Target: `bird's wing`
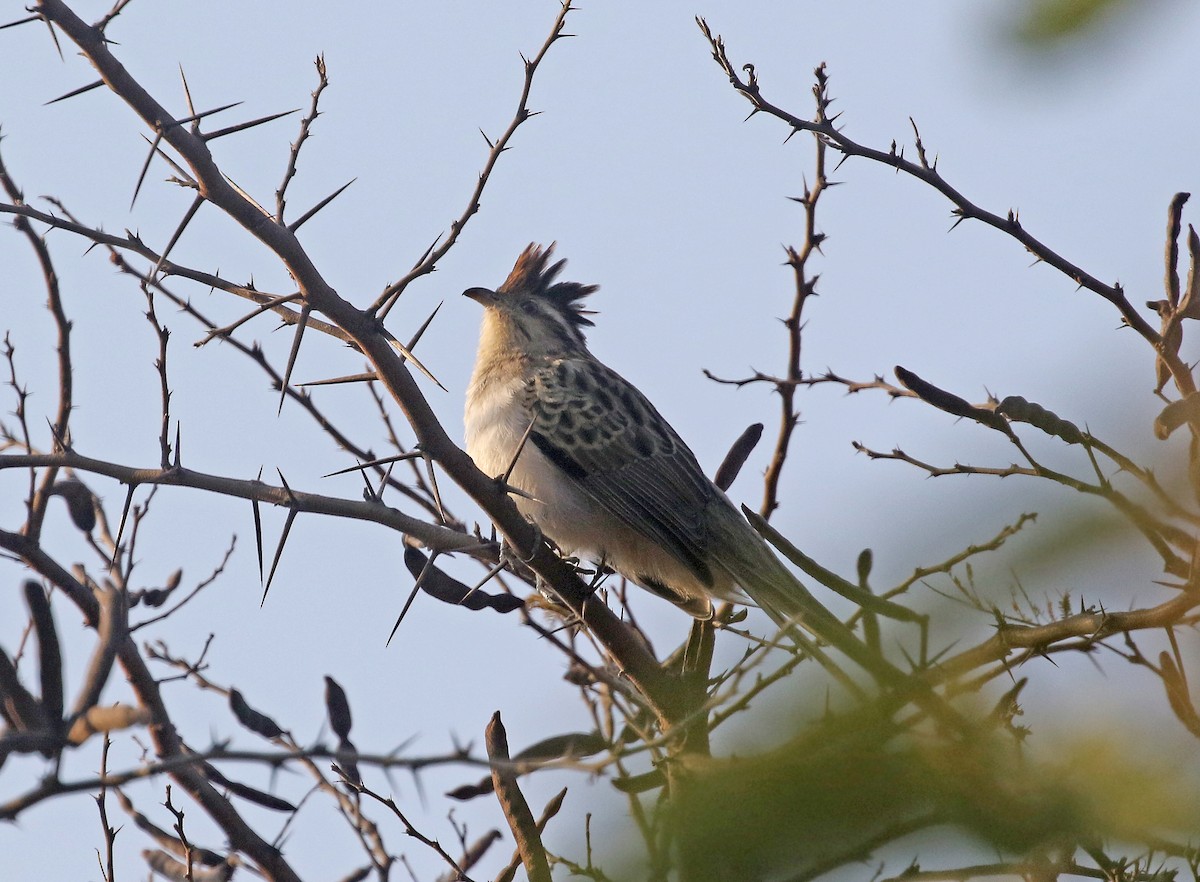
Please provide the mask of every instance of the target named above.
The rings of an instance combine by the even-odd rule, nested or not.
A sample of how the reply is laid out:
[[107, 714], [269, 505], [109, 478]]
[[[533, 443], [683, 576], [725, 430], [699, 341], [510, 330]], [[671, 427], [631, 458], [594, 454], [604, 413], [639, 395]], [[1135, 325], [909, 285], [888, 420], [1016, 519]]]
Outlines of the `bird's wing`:
[[690, 450], [642, 393], [612, 370], [595, 360], [559, 359], [535, 371], [527, 386], [528, 404], [536, 417], [529, 441], [602, 507], [636, 532], [654, 541], [681, 561], [706, 585], [711, 585], [714, 577], [707, 561], [706, 509], [716, 491]]

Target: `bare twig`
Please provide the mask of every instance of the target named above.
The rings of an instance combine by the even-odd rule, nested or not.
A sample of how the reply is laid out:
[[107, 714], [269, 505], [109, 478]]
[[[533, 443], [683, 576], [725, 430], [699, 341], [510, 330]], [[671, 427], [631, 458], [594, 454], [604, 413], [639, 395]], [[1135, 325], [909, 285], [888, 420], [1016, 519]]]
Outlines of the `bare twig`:
[[[311, 133], [311, 128], [319, 114], [320, 97], [329, 84], [324, 56], [319, 54], [314, 63], [318, 76], [318, 83], [311, 95], [311, 102], [309, 110], [301, 120], [300, 129], [296, 141], [292, 144], [282, 182], [276, 192], [276, 222], [283, 224], [286, 206], [286, 194], [288, 186], [295, 175], [300, 152]], [[303, 219], [290, 227], [294, 231], [307, 217]]]
[[517, 130], [523, 123], [536, 114], [528, 109], [528, 103], [536, 71], [552, 45], [560, 39], [569, 35], [563, 32], [567, 15], [572, 11], [572, 0], [563, 0], [561, 9], [552, 26], [550, 34], [532, 59], [522, 58], [524, 65], [524, 80], [516, 111], [508, 127], [502, 135], [493, 141], [485, 137], [489, 145], [489, 152], [464, 212], [450, 224], [449, 232], [441, 235], [403, 278], [384, 289], [369, 310], [384, 320], [396, 301], [412, 281], [434, 271], [438, 263], [454, 246], [470, 218], [479, 211], [481, 197], [496, 164]]
[[[788, 337], [785, 382], [775, 385], [780, 401], [780, 425], [774, 450], [765, 474], [763, 499], [758, 512], [767, 521], [779, 506], [779, 485], [794, 430], [800, 418], [794, 403], [796, 387], [801, 378], [802, 317], [804, 307], [809, 297], [815, 294], [817, 276], [809, 272], [808, 265], [814, 254], [819, 252], [826, 235], [818, 230], [816, 214], [819, 200], [829, 185], [826, 175], [826, 143], [818, 137], [815, 142], [815, 165], [813, 185], [805, 187], [802, 197], [792, 197], [804, 208], [804, 240], [799, 248], [787, 246], [787, 265], [793, 270], [795, 291], [791, 312], [784, 321]], [[816, 82], [813, 88], [817, 122], [828, 122], [829, 94], [824, 64], [815, 70]]]
[[1059, 271], [1081, 287], [1091, 291], [1109, 302], [1118, 310], [1123, 320], [1158, 351], [1166, 364], [1181, 394], [1188, 394], [1196, 389], [1190, 369], [1176, 353], [1164, 350], [1162, 337], [1132, 305], [1120, 284], [1106, 284], [1052, 249], [1025, 229], [1014, 211], [1004, 216], [982, 209], [955, 188], [937, 171], [936, 162], [930, 162], [917, 134], [919, 161], [906, 160], [893, 143], [889, 151], [868, 147], [853, 140], [836, 127], [836, 119], [803, 119], [768, 101], [762, 94], [756, 74], [751, 73], [745, 79], [729, 59], [723, 38], [712, 31], [704, 19], [697, 17], [697, 22], [712, 50], [714, 59], [728, 77], [733, 88], [750, 102], [755, 113], [763, 113], [781, 120], [794, 131], [812, 132], [831, 147], [846, 156], [860, 157], [892, 167], [925, 183], [944, 195], [954, 206], [952, 214], [959, 220], [977, 220], [1006, 234], [1018, 242], [1036, 258]]
[[[73, 372], [70, 341], [71, 324], [66, 315], [56, 270], [45, 242], [33, 229], [25, 217], [19, 214], [14, 219], [14, 225], [25, 237], [35, 254], [43, 275], [48, 297], [48, 304], [58, 335], [57, 349], [58, 361], [58, 402], [57, 411], [51, 428], [58, 445], [66, 448], [70, 442], [69, 420], [73, 407]], [[51, 490], [57, 479], [57, 470], [51, 468], [43, 473], [41, 481], [29, 501], [29, 513], [24, 532], [36, 541], [40, 534], [46, 507]], [[23, 194], [0, 159], [0, 185], [15, 207], [25, 207]]]

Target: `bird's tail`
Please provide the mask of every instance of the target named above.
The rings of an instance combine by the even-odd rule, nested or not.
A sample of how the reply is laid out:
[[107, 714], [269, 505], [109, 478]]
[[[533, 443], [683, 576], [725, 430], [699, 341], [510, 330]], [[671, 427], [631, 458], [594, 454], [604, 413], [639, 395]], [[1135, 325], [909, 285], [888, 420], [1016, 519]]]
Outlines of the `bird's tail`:
[[729, 517], [712, 518], [722, 526], [711, 535], [713, 558], [721, 564], [750, 599], [767, 613], [783, 629], [802, 629], [845, 655], [882, 683], [893, 684], [903, 675], [878, 652], [869, 647], [849, 628], [823, 605], [782, 563], [759, 533], [730, 505]]

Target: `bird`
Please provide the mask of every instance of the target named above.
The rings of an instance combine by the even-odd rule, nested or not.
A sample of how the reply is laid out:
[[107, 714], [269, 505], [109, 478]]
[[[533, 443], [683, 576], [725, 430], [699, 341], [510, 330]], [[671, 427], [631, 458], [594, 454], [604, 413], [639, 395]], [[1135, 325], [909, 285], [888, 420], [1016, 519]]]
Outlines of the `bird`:
[[472, 287], [463, 293], [484, 308], [476, 359], [467, 392], [464, 415], [466, 451], [482, 472], [508, 481], [519, 510], [567, 556], [593, 560], [702, 620], [714, 616], [713, 600], [757, 604], [783, 629], [801, 627], [869, 669], [879, 667], [878, 658], [783, 565], [761, 536], [706, 473], [678, 433], [638, 388], [594, 356], [587, 346], [584, 330], [595, 325], [584, 302], [598, 287], [558, 279], [567, 261], [551, 262], [555, 246], [529, 245], [519, 256], [509, 276], [498, 288]]

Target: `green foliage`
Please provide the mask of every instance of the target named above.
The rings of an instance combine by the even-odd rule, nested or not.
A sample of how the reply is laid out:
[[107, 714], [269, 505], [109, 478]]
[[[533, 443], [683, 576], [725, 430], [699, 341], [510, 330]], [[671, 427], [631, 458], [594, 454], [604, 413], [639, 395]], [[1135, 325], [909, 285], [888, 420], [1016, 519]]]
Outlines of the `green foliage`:
[[1085, 38], [1117, 14], [1137, 14], [1141, 4], [1127, 0], [1028, 0], [1015, 29], [1017, 38], [1033, 48], [1045, 48], [1075, 39]]
[[680, 774], [669, 818], [679, 843], [680, 861], [689, 880], [801, 878], [868, 856], [875, 846], [924, 829], [939, 828], [939, 841], [948, 846], [955, 838], [982, 846], [981, 852], [1024, 862], [1071, 843], [1143, 839], [1148, 831], [1185, 837], [1200, 827], [1200, 811], [1193, 785], [1181, 779], [1164, 756], [1149, 756], [1111, 732], [1060, 743], [1034, 757], [1021, 742], [999, 731], [992, 720], [980, 719], [976, 728], [951, 735], [920, 731], [898, 735], [895, 723], [882, 715], [854, 714], [829, 724], [816, 726], [780, 749], [750, 758], [699, 762]]

